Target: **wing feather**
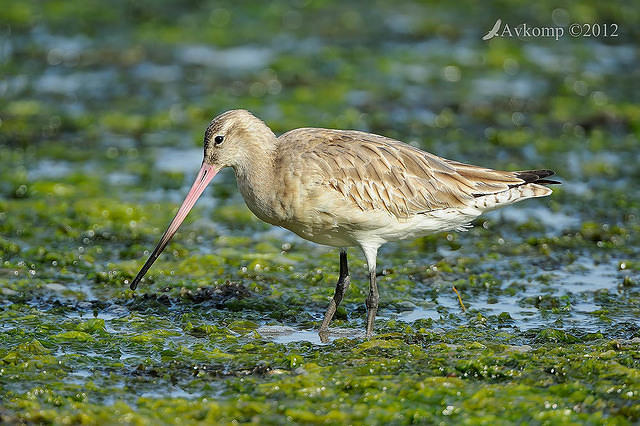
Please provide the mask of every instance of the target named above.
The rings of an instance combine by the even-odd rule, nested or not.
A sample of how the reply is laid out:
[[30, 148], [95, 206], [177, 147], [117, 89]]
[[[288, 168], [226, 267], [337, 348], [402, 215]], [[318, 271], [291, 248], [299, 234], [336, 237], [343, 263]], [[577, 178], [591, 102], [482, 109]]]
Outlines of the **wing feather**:
[[547, 183], [544, 179], [554, 173], [546, 170], [519, 172], [498, 171], [449, 160], [439, 157], [398, 141], [381, 136], [362, 132], [321, 129], [297, 129], [280, 136], [285, 142], [283, 149], [297, 150], [298, 166], [316, 175], [315, 181], [331, 190], [364, 211], [381, 209], [399, 218], [405, 218], [418, 214], [440, 209], [473, 207], [475, 198], [506, 191], [513, 187], [536, 181]]

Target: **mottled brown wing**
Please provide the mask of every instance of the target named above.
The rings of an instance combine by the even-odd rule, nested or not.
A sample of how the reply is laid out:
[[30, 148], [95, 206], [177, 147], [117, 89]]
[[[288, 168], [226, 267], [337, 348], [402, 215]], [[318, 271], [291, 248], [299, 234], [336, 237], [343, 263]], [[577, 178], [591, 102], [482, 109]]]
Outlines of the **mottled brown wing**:
[[475, 197], [500, 192], [524, 183], [514, 172], [496, 171], [447, 160], [398, 141], [364, 132], [317, 129], [297, 129], [280, 137], [291, 140], [291, 150], [297, 143], [300, 150], [300, 160], [306, 170], [313, 170], [320, 175], [322, 183], [351, 201], [362, 210], [382, 209], [400, 218], [444, 208], [464, 208], [472, 205]]

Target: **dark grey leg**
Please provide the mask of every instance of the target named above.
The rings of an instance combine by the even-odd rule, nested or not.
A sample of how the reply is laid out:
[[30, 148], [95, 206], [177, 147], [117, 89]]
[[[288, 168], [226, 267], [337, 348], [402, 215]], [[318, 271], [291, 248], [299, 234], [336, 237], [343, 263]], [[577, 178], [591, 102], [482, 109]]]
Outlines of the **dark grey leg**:
[[369, 271], [369, 279], [370, 281], [369, 294], [366, 300], [367, 312], [367, 316], [366, 337], [369, 338], [373, 335], [374, 326], [374, 322], [376, 315], [378, 307], [379, 298], [379, 294], [376, 279], [375, 267], [372, 271]]
[[343, 298], [344, 294], [348, 288], [350, 283], [347, 260], [347, 255], [345, 250], [340, 250], [340, 270], [339, 279], [337, 283], [333, 298], [331, 300], [320, 328], [319, 333], [327, 333], [329, 324], [331, 321], [337, 309]]

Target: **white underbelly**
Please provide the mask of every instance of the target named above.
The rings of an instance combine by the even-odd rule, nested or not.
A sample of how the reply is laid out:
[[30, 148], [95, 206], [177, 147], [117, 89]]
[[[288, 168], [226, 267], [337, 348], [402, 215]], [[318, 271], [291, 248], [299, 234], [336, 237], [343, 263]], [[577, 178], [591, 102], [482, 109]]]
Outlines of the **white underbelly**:
[[387, 242], [414, 238], [439, 232], [454, 230], [464, 230], [471, 221], [480, 214], [475, 209], [466, 213], [457, 209], [442, 209], [431, 212], [419, 214], [405, 220], [390, 221], [388, 225], [378, 230], [375, 234]]
[[443, 209], [427, 213], [419, 214], [410, 218], [400, 219], [381, 211], [369, 212], [363, 212], [351, 221], [332, 221], [328, 220], [308, 221], [301, 223], [288, 223], [283, 226], [305, 239], [320, 244], [338, 247], [346, 247], [366, 244], [371, 245], [381, 245], [387, 242], [416, 238], [434, 233], [451, 230], [464, 230], [472, 220], [476, 218], [481, 212], [475, 209], [469, 209], [465, 211], [454, 209]]

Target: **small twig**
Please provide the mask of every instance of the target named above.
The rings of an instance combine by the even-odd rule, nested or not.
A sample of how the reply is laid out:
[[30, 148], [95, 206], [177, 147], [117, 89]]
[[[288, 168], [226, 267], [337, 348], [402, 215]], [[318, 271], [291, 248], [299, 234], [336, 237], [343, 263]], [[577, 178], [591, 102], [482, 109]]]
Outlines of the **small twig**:
[[466, 312], [466, 308], [463, 302], [459, 292], [458, 291], [455, 286], [454, 284], [452, 287], [454, 292], [456, 293], [458, 300], [463, 311], [464, 312]]

